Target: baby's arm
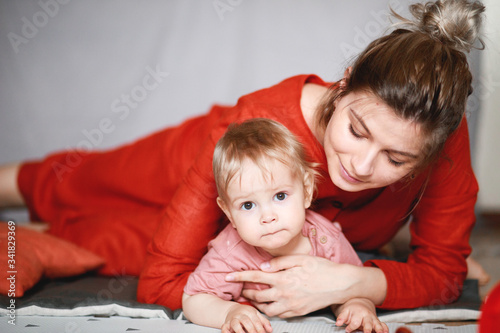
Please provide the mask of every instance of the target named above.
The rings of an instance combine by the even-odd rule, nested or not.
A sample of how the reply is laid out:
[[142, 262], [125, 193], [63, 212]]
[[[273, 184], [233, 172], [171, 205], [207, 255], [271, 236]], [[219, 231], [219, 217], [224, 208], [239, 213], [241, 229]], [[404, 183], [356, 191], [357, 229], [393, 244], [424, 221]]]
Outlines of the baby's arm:
[[346, 332], [351, 332], [357, 329], [362, 329], [364, 333], [370, 333], [374, 331], [377, 333], [388, 333], [389, 331], [387, 325], [379, 320], [376, 314], [375, 305], [369, 299], [361, 298], [356, 298], [348, 300], [345, 304], [331, 306], [332, 310], [337, 318], [336, 325], [339, 326], [346, 325]]
[[214, 295], [201, 293], [190, 296], [184, 293], [182, 300], [184, 316], [192, 322], [199, 325], [222, 329], [222, 333], [236, 332], [261, 333], [267, 332], [268, 333], [272, 332], [272, 328], [268, 319], [255, 308], [249, 305], [244, 305], [236, 302], [223, 300]]

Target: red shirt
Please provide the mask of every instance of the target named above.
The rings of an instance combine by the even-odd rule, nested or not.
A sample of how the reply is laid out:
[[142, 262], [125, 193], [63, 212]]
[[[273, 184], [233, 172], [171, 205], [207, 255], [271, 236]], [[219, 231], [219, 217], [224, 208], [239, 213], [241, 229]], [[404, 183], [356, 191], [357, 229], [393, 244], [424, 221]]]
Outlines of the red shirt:
[[[367, 251], [376, 249], [389, 242], [412, 213], [411, 244], [413, 251], [406, 263], [378, 260], [365, 263], [382, 269], [387, 279], [388, 289], [382, 308], [409, 308], [431, 304], [445, 304], [457, 298], [467, 270], [465, 259], [470, 252], [469, 236], [475, 221], [474, 208], [478, 187], [471, 166], [467, 126], [465, 120], [444, 147], [447, 159], [441, 159], [432, 171], [423, 173], [410, 183], [399, 182], [385, 188], [346, 193], [333, 185], [328, 175], [324, 151], [305, 122], [300, 106], [302, 88], [306, 82], [329, 86], [315, 75], [300, 75], [286, 80], [272, 87], [243, 96], [233, 107], [214, 106], [208, 114], [189, 120], [177, 127], [169, 128], [126, 146], [109, 152], [84, 154], [64, 153], [52, 156], [41, 162], [23, 165], [19, 178], [19, 185], [34, 218], [52, 222], [51, 232], [83, 246], [106, 258], [108, 263], [102, 272], [108, 274], [124, 273], [135, 274], [141, 271], [138, 292], [138, 301], [161, 304], [173, 309], [180, 308], [182, 291], [190, 273], [196, 268], [210, 241], [224, 225], [223, 216], [215, 201], [217, 195], [211, 167], [214, 146], [230, 123], [257, 117], [269, 118], [280, 122], [293, 132], [303, 144], [311, 160], [320, 163], [323, 180], [319, 182], [316, 200], [311, 208], [329, 219], [340, 223], [344, 233], [356, 250]], [[147, 250], [145, 262], [141, 270], [145, 246], [157, 226]]]

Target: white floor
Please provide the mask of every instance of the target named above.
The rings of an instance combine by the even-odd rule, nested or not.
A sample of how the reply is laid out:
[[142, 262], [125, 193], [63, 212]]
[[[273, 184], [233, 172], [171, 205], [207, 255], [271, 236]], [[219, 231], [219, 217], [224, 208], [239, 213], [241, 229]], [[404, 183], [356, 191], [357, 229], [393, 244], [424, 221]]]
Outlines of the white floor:
[[[56, 333], [60, 332], [69, 333], [83, 333], [88, 332], [97, 333], [104, 332], [108, 333], [113, 332], [144, 332], [153, 333], [157, 332], [196, 333], [207, 333], [220, 332], [220, 330], [203, 327], [192, 324], [182, 320], [148, 319], [143, 319], [120, 317], [110, 317], [106, 318], [92, 317], [51, 317], [29, 316], [17, 316], [15, 322], [15, 326], [8, 323], [9, 317], [0, 317], [0, 332], [11, 332]], [[345, 332], [344, 328], [339, 328], [326, 321], [318, 320], [319, 321], [296, 322], [276, 321], [272, 321], [273, 333], [284, 333], [288, 332], [301, 333], [320, 333]], [[421, 325], [410, 325], [406, 326], [414, 333], [435, 333], [437, 328], [439, 331], [446, 330], [446, 333], [476, 333], [478, 328], [477, 325], [451, 326], [446, 326], [439, 324], [423, 324]], [[405, 325], [397, 323], [388, 323], [390, 333], [394, 333], [398, 328]]]

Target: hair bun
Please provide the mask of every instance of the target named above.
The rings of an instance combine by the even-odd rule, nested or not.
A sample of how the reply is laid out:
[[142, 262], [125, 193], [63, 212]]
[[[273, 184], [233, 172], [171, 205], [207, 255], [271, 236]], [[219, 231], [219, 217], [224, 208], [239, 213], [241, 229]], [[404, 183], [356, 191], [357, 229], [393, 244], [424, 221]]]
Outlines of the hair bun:
[[[420, 3], [414, 4], [410, 6], [410, 12], [417, 21], [411, 21], [403, 19], [402, 23], [412, 25], [422, 32], [427, 33], [444, 44], [462, 51], [470, 52], [477, 40], [480, 44], [479, 48], [484, 48], [484, 44], [479, 37], [482, 21], [482, 14], [485, 9], [482, 3], [478, 1], [470, 2], [466, 0], [439, 0], [434, 2]], [[400, 19], [402, 17], [397, 15]]]

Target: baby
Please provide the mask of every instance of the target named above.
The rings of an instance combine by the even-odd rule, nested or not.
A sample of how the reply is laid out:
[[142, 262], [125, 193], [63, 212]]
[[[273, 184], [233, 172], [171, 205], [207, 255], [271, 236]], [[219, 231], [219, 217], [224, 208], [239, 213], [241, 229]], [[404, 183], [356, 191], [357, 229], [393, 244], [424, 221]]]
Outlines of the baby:
[[[302, 146], [288, 129], [273, 120], [259, 118], [232, 125], [216, 145], [213, 160], [213, 170], [218, 193], [217, 202], [231, 223], [208, 245], [208, 252], [202, 259], [198, 267], [191, 275], [184, 290], [183, 309], [185, 317], [196, 324], [218, 328], [225, 332], [272, 332], [271, 322], [242, 296], [242, 289], [247, 288], [265, 289], [267, 285], [227, 282], [224, 277], [230, 272], [259, 269], [260, 265], [277, 256], [305, 254], [324, 257], [335, 262], [362, 265], [361, 261], [337, 224], [308, 209], [312, 202], [317, 174], [313, 165], [307, 161]], [[332, 309], [337, 317], [337, 325], [348, 324], [347, 331], [363, 327], [378, 332], [388, 332], [388, 327], [377, 319], [374, 303], [366, 299], [352, 299], [341, 305], [333, 305]]]

